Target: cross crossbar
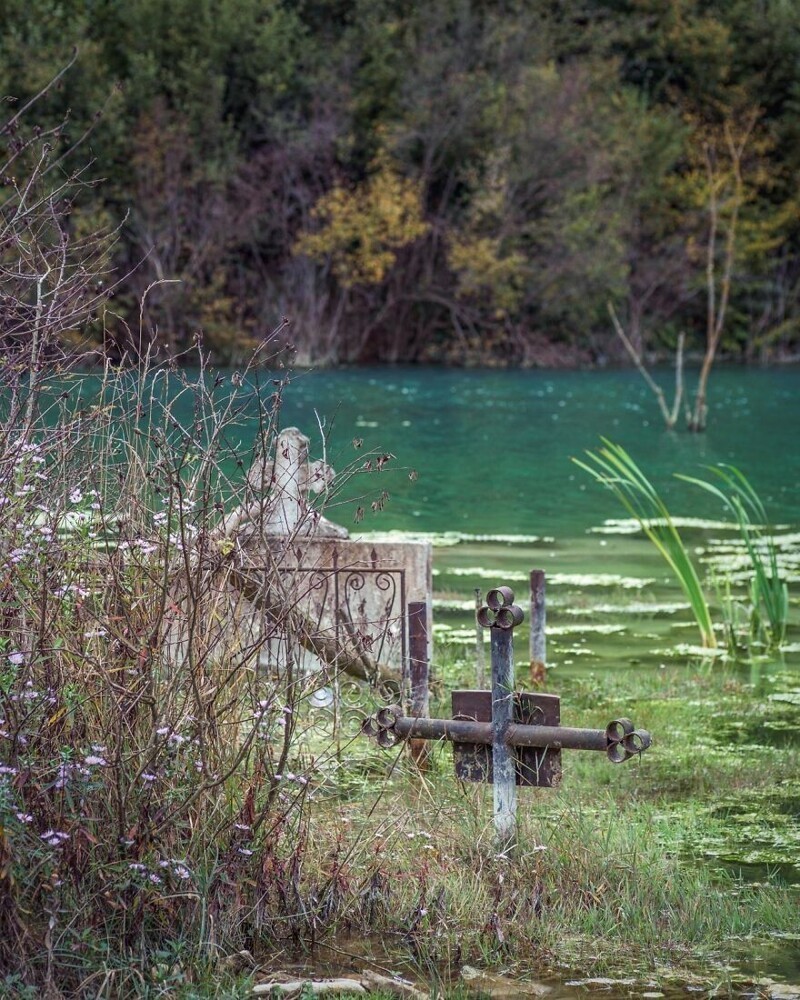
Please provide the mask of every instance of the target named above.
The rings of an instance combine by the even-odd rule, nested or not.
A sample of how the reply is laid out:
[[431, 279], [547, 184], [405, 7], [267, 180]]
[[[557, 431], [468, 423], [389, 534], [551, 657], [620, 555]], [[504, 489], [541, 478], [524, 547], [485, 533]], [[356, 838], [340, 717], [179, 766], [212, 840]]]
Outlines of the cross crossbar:
[[[605, 730], [584, 729], [558, 726], [509, 724], [503, 741], [507, 746], [596, 751], [605, 752], [613, 763], [620, 763], [645, 751], [651, 744], [651, 735], [645, 730], [635, 730], [629, 719], [611, 721]], [[443, 740], [489, 746], [494, 742], [492, 723], [467, 720], [416, 718], [405, 716], [399, 706], [389, 706], [365, 720], [362, 726], [363, 734], [375, 737], [380, 745], [387, 748], [407, 739]]]

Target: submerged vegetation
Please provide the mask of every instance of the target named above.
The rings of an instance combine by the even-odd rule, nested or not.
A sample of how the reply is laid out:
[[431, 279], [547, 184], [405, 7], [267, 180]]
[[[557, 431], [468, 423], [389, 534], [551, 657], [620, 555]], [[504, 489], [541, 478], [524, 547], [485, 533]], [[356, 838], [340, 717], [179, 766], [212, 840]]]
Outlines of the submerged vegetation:
[[752, 575], [750, 583], [750, 631], [752, 637], [764, 641], [767, 646], [779, 646], [783, 641], [786, 629], [789, 603], [788, 588], [779, 564], [778, 549], [762, 502], [745, 475], [738, 469], [729, 465], [723, 465], [709, 470], [724, 489], [714, 483], [687, 476], [678, 477], [703, 489], [719, 499], [734, 516], [751, 565]]
[[698, 626], [703, 645], [713, 649], [717, 646], [708, 601], [694, 565], [666, 506], [657, 491], [627, 452], [622, 447], [604, 439], [604, 447], [595, 453], [587, 452], [589, 463], [576, 459], [575, 463], [612, 491], [668, 563], [688, 600]]

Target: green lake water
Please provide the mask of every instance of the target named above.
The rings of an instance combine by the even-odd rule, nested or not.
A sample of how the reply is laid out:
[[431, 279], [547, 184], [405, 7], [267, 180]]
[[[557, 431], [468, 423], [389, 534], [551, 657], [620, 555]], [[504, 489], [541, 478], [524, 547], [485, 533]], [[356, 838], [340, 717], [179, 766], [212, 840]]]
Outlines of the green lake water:
[[[552, 535], [564, 539], [580, 535], [603, 515], [618, 516], [612, 498], [602, 498], [568, 459], [596, 446], [601, 434], [627, 447], [660, 486], [676, 513], [719, 514], [712, 501], [671, 479], [673, 471], [696, 472], [703, 465], [725, 462], [739, 465], [752, 480], [776, 520], [800, 523], [800, 369], [761, 370], [721, 369], [712, 375], [710, 429], [703, 436], [665, 430], [653, 398], [635, 371], [575, 372], [497, 371], [397, 368], [308, 372], [294, 378], [284, 397], [283, 423], [296, 424], [313, 436], [317, 413], [331, 424], [331, 455], [343, 465], [353, 459], [352, 438], [363, 438], [365, 446], [393, 452], [399, 465], [415, 469], [420, 477], [414, 484], [401, 476], [390, 482], [391, 501], [375, 527], [496, 534], [502, 533]], [[369, 514], [363, 527], [373, 527]], [[661, 380], [669, 386], [669, 372]]]

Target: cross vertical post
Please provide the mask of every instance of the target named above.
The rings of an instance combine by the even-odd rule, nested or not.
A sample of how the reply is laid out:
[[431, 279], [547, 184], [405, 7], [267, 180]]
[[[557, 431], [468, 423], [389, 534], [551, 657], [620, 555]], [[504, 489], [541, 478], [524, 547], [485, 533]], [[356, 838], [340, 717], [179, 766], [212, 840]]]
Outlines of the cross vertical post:
[[[409, 661], [410, 689], [410, 713], [415, 718], [429, 718], [429, 641], [427, 621], [428, 611], [426, 602], [409, 602], [408, 609]], [[424, 740], [411, 740], [410, 745], [411, 755], [417, 766], [423, 771], [428, 768], [429, 749]]]
[[516, 846], [516, 829], [517, 795], [514, 751], [505, 741], [508, 728], [513, 720], [514, 669], [512, 631], [493, 627], [491, 633], [492, 724], [492, 751], [494, 782], [494, 823], [500, 852], [510, 852]]
[[492, 762], [494, 793], [494, 819], [498, 850], [502, 853], [511, 853], [516, 845], [517, 792], [516, 787], [516, 755], [507, 741], [509, 729], [514, 720], [514, 666], [512, 630], [523, 621], [523, 612], [514, 602], [514, 592], [508, 587], [499, 587], [488, 591], [485, 605], [478, 610], [477, 619], [479, 626], [491, 628], [492, 730]]

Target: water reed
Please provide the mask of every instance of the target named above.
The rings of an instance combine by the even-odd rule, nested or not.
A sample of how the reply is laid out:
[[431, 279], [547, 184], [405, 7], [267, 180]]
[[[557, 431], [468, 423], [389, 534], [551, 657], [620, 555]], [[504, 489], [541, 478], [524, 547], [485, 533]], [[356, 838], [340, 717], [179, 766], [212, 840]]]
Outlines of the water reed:
[[588, 473], [598, 482], [613, 493], [661, 554], [674, 573], [690, 605], [700, 633], [702, 646], [716, 649], [717, 643], [708, 600], [694, 564], [666, 505], [654, 486], [623, 447], [602, 437], [603, 447], [594, 452], [586, 451], [588, 462], [573, 457], [573, 462]]
[[778, 552], [763, 503], [747, 477], [736, 466], [721, 464], [707, 468], [721, 485], [694, 477], [678, 475], [679, 479], [699, 487], [719, 499], [734, 516], [743, 543], [751, 564], [753, 574], [750, 587], [751, 609], [751, 636], [761, 639], [770, 647], [779, 647], [785, 638], [789, 606], [788, 587], [780, 572]]

